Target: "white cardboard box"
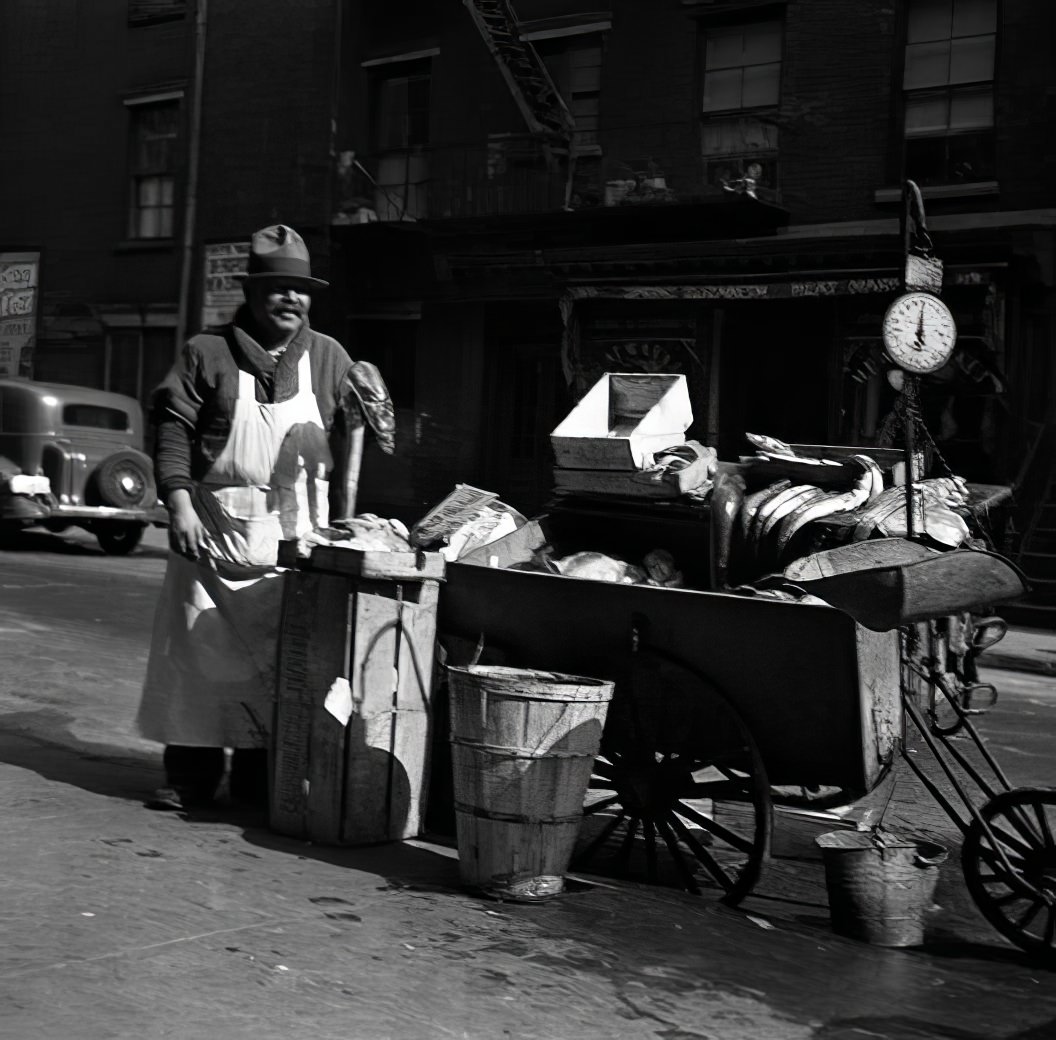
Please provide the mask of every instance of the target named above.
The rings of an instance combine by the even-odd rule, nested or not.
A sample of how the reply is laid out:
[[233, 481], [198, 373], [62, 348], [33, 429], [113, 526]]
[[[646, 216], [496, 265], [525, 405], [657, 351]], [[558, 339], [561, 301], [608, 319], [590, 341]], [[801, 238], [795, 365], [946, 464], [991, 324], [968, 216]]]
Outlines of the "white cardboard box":
[[686, 376], [677, 374], [605, 373], [550, 435], [556, 463], [559, 468], [634, 471], [650, 465], [653, 453], [685, 442], [685, 433], [693, 419]]

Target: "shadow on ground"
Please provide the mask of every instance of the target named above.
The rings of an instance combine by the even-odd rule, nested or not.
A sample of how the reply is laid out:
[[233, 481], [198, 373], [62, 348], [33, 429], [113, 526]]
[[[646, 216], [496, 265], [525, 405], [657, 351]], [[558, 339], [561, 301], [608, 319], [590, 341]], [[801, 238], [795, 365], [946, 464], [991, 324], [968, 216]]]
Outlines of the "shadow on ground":
[[[0, 552], [27, 553], [33, 552], [86, 557], [101, 557], [106, 555], [89, 532], [78, 529], [60, 533], [54, 533], [39, 529], [29, 529], [14, 533], [6, 533], [0, 537]], [[130, 555], [159, 559], [166, 559], [168, 548], [144, 541]]]
[[[115, 745], [87, 743], [76, 738], [69, 729], [69, 718], [58, 712], [46, 711], [5, 714], [0, 732], [0, 763], [31, 771], [48, 780], [72, 785], [92, 793], [141, 802], [158, 786], [162, 775], [160, 753]], [[49, 739], [38, 736], [42, 730], [54, 735]]]

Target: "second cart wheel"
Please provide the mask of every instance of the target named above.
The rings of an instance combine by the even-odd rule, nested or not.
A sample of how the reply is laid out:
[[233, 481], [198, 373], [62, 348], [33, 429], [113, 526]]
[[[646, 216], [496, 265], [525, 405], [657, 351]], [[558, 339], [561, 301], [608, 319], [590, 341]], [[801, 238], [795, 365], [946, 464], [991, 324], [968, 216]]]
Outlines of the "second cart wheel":
[[1056, 791], [1022, 788], [999, 794], [983, 807], [981, 815], [990, 830], [989, 836], [976, 820], [971, 825], [962, 848], [962, 865], [968, 889], [982, 913], [1001, 934], [1026, 951], [1048, 961], [1056, 960]]
[[736, 906], [756, 884], [769, 853], [772, 818], [769, 784], [758, 749], [743, 721], [719, 690], [689, 669], [643, 651], [628, 681], [618, 684], [588, 793], [582, 837], [574, 863], [582, 869], [668, 884]]

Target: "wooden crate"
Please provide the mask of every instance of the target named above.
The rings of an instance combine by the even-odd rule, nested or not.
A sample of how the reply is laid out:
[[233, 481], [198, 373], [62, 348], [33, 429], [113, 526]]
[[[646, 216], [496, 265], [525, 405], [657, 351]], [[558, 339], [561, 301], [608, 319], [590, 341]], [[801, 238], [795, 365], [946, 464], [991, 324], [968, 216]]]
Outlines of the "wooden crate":
[[445, 561], [436, 553], [383, 553], [324, 547], [287, 574], [281, 628], [271, 762], [270, 827], [277, 832], [325, 844], [352, 845], [408, 838], [419, 834], [426, 804], [437, 599]]
[[685, 433], [693, 419], [686, 377], [681, 374], [605, 373], [550, 435], [556, 467], [578, 470], [611, 470], [632, 472], [642, 468], [653, 453], [685, 442]]

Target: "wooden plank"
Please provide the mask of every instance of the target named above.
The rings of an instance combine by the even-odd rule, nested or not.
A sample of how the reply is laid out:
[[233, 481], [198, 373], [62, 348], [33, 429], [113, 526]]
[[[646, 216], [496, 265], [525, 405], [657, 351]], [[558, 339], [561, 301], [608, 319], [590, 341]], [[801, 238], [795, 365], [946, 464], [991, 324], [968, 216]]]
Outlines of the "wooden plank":
[[425, 583], [420, 588], [421, 593], [418, 603], [404, 603], [399, 654], [394, 754], [409, 782], [409, 799], [406, 813], [401, 816], [397, 799], [390, 799], [389, 836], [394, 839], [412, 837], [420, 833], [428, 799], [429, 753], [432, 730], [431, 714], [436, 632], [436, 613], [439, 589], [439, 583]]
[[304, 837], [328, 817], [339, 818], [339, 806], [334, 800], [339, 794], [340, 747], [343, 741], [343, 727], [322, 707], [327, 693], [336, 678], [346, 676], [348, 631], [346, 579], [334, 576], [291, 573], [286, 576], [273, 733], [270, 826], [280, 833]]
[[396, 597], [403, 591], [398, 585], [390, 589], [375, 587], [363, 582], [357, 590], [356, 627], [350, 662], [350, 682], [355, 712], [350, 722], [345, 771], [346, 810], [341, 836], [342, 843], [361, 843], [388, 840], [389, 822], [391, 804], [405, 805], [409, 798], [409, 787], [397, 763], [393, 762], [393, 711], [396, 689], [397, 636], [399, 632], [401, 605]]
[[298, 568], [307, 571], [326, 572], [371, 580], [414, 581], [437, 580], [444, 578], [445, 560], [439, 553], [366, 551], [342, 546], [337, 543], [329, 546], [315, 546], [309, 559], [299, 561]]

